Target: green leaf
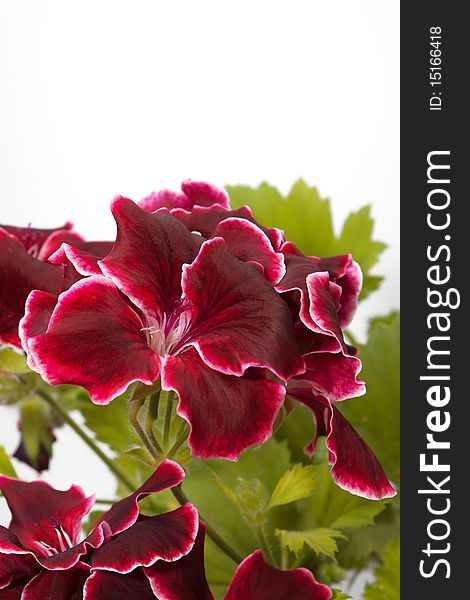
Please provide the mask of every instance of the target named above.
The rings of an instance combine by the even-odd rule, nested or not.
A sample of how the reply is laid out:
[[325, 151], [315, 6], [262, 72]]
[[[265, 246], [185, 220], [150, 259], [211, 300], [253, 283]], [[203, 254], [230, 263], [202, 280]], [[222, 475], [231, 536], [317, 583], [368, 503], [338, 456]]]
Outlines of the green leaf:
[[315, 477], [316, 469], [312, 466], [306, 466], [299, 464], [295, 464], [292, 468], [285, 472], [277, 484], [269, 500], [268, 509], [293, 502], [307, 497], [311, 495], [315, 487]]
[[376, 454], [388, 475], [394, 482], [399, 483], [400, 475], [400, 331], [400, 317], [398, 313], [393, 313], [387, 317], [375, 318], [370, 325], [367, 344], [360, 345], [358, 354], [364, 364], [360, 376], [366, 383], [367, 391], [366, 396], [341, 403], [341, 411]]
[[348, 216], [339, 236], [335, 236], [329, 200], [321, 198], [316, 188], [310, 187], [301, 179], [294, 184], [286, 199], [281, 195], [277, 189], [263, 182], [257, 189], [246, 186], [226, 186], [234, 208], [247, 204], [251, 207], [256, 218], [265, 226], [283, 228], [287, 239], [294, 242], [304, 254], [325, 257], [337, 254], [350, 253], [361, 266], [364, 276], [364, 281], [361, 299], [378, 287], [383, 278], [369, 274], [386, 245], [373, 239], [373, 221], [370, 216], [370, 207], [366, 206]]
[[279, 538], [282, 545], [290, 549], [298, 557], [305, 545], [312, 549], [317, 554], [324, 554], [333, 560], [338, 549], [335, 539], [346, 539], [346, 536], [339, 531], [334, 529], [324, 528], [316, 528], [316, 529], [301, 531], [290, 531], [277, 529], [276, 534]]
[[400, 549], [399, 540], [395, 539], [390, 542], [384, 553], [383, 564], [375, 569], [375, 582], [367, 584], [364, 594], [364, 600], [399, 600], [400, 596]]
[[19, 353], [9, 348], [4, 349], [0, 350], [0, 372], [10, 373], [17, 374], [23, 374], [31, 372], [31, 371], [27, 364], [25, 355]]
[[0, 473], [7, 476], [16, 478], [17, 476], [16, 472], [10, 460], [10, 459], [3, 446], [0, 446]]
[[316, 489], [313, 497], [302, 501], [301, 528], [324, 527], [335, 529], [354, 529], [373, 524], [375, 517], [384, 510], [389, 500], [375, 501], [353, 495], [339, 488], [332, 480], [329, 467], [326, 461], [322, 464], [316, 466]]
[[85, 419], [85, 424], [95, 435], [96, 439], [107, 444], [113, 450], [119, 452], [123, 452], [128, 450], [134, 446], [140, 446], [140, 440], [129, 424], [127, 414], [127, 404], [128, 394], [126, 392], [107, 405], [95, 405], [88, 400], [83, 402], [79, 405], [79, 409]]

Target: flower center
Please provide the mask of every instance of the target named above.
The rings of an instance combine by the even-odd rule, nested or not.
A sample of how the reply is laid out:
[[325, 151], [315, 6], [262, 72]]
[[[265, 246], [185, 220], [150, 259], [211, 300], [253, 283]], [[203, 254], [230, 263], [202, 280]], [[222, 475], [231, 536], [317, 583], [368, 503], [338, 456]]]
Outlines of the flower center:
[[174, 308], [168, 315], [164, 313], [161, 323], [153, 317], [145, 316], [146, 326], [140, 330], [145, 331], [148, 345], [155, 353], [162, 357], [171, 353], [182, 339], [188, 330], [192, 320], [192, 302], [185, 300], [178, 300]]
[[58, 554], [67, 550], [73, 547], [73, 543], [67, 533], [59, 522], [54, 519], [50, 519], [49, 524], [51, 528], [55, 534], [57, 538], [57, 542], [54, 546], [46, 542], [41, 540], [38, 542], [41, 548], [41, 551], [47, 556]]

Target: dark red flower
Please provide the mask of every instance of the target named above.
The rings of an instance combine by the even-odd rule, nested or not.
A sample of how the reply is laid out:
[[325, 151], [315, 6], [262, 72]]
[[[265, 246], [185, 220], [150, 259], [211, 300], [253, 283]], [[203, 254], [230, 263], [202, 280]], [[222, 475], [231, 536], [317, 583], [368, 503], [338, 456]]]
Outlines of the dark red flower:
[[15, 227], [6, 225], [0, 226], [0, 305], [2, 309], [0, 315], [0, 342], [19, 348], [21, 344], [18, 335], [18, 323], [23, 315], [27, 296], [34, 289], [42, 290], [57, 295], [66, 289], [82, 275], [67, 261], [58, 259], [50, 260], [63, 243], [68, 243], [95, 257], [95, 262], [106, 255], [113, 245], [108, 242], [85, 242], [81, 236], [71, 230], [72, 225], [68, 222], [63, 228], [48, 230]]
[[[29, 365], [51, 384], [74, 383], [87, 388], [94, 403], [107, 404], [136, 380], [151, 385], [161, 376], [162, 389], [175, 391], [179, 397], [178, 413], [192, 425], [188, 444], [195, 456], [235, 459], [244, 448], [263, 442], [271, 435], [272, 426], [285, 395], [285, 386], [274, 380], [275, 376], [285, 381], [304, 369], [296, 350], [291, 316], [288, 307], [274, 290], [260, 275], [258, 269], [235, 258], [221, 237], [206, 240], [190, 232], [172, 215], [164, 213], [149, 214], [131, 201], [120, 197], [113, 202], [112, 209], [118, 228], [117, 240], [110, 254], [98, 264], [103, 273], [80, 280], [59, 297], [40, 291], [30, 293], [20, 331], [24, 348], [29, 352]], [[69, 255], [74, 265], [76, 257]]]
[[79, 486], [73, 486], [66, 492], [56, 490], [43, 481], [26, 483], [0, 475], [0, 488], [8, 503], [12, 516], [9, 528], [0, 527], [0, 588], [13, 589], [23, 586], [21, 600], [40, 600], [46, 591], [55, 590], [54, 600], [66, 600], [72, 598], [81, 591], [91, 574], [99, 572], [126, 574], [137, 570], [137, 579], [142, 567], [150, 567], [157, 561], [176, 561], [190, 551], [194, 544], [198, 529], [198, 519], [196, 509], [188, 503], [173, 511], [151, 517], [139, 515], [138, 502], [142, 497], [179, 485], [184, 477], [184, 471], [174, 462], [166, 460], [142, 486], [128, 497], [116, 503], [101, 518], [86, 538], [79, 542], [81, 520], [90, 510], [94, 502], [94, 497], [87, 498]]
[[295, 325], [296, 337], [306, 368], [305, 372], [290, 379], [287, 385], [287, 395], [307, 406], [313, 413], [316, 424], [315, 436], [305, 449], [307, 454], [314, 454], [318, 436], [325, 436], [332, 476], [338, 485], [352, 493], [371, 499], [379, 499], [394, 496], [395, 492], [375, 455], [340, 412], [335, 403], [365, 394], [365, 384], [357, 378], [362, 365], [352, 348], [346, 344], [343, 335], [343, 328], [349, 324], [357, 307], [357, 299], [361, 288], [362, 276], [358, 266], [349, 255], [321, 259], [303, 255], [291, 242], [286, 242], [282, 248], [286, 261], [286, 274], [276, 288], [285, 297], [298, 320]]

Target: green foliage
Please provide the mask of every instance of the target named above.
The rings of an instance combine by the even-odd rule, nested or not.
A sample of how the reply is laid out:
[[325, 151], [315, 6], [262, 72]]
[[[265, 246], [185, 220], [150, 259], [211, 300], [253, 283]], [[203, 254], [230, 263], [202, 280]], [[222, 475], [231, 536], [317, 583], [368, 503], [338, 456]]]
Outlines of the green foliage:
[[272, 494], [267, 507], [268, 509], [293, 502], [307, 497], [311, 495], [315, 487], [315, 467], [311, 466], [306, 466], [299, 464], [295, 464], [292, 468], [285, 472], [277, 484]]
[[86, 426], [95, 434], [96, 439], [107, 444], [113, 450], [119, 452], [128, 451], [131, 447], [140, 445], [140, 441], [134, 430], [130, 427], [127, 416], [127, 407], [128, 393], [126, 392], [107, 405], [95, 405], [88, 399], [80, 403], [79, 409], [84, 417]]
[[337, 544], [335, 540], [341, 538], [346, 540], [346, 536], [338, 530], [326, 528], [318, 528], [314, 529], [301, 531], [289, 531], [280, 529], [276, 530], [276, 535], [279, 537], [281, 545], [286, 547], [298, 557], [305, 545], [312, 549], [317, 554], [324, 554], [334, 560], [335, 555], [338, 550]]
[[341, 404], [341, 411], [375, 452], [389, 477], [398, 484], [400, 477], [400, 374], [399, 370], [400, 352], [400, 317], [398, 313], [393, 313], [387, 317], [373, 319], [370, 325], [367, 343], [359, 346], [359, 356], [363, 362], [363, 368], [359, 376], [366, 382], [367, 392], [365, 396], [347, 401]]
[[30, 370], [26, 362], [26, 358], [24, 355], [17, 352], [9, 348], [5, 348], [0, 351], [0, 372], [8, 373], [21, 374], [29, 373]]
[[383, 564], [375, 569], [375, 581], [371, 584], [367, 584], [364, 595], [364, 600], [399, 600], [400, 596], [400, 547], [398, 539], [393, 539], [384, 551], [383, 560]]
[[344, 592], [336, 588], [332, 588], [333, 596], [332, 594], [331, 600], [347, 600], [351, 598], [351, 596]]
[[263, 182], [257, 189], [246, 186], [227, 186], [233, 208], [248, 204], [256, 217], [264, 225], [284, 229], [287, 239], [294, 242], [304, 254], [324, 257], [340, 254], [351, 253], [356, 261], [360, 264], [364, 275], [364, 282], [361, 297], [363, 298], [379, 287], [382, 278], [369, 274], [371, 269], [386, 246], [381, 242], [372, 239], [373, 221], [370, 216], [370, 207], [366, 206], [348, 216], [339, 236], [335, 235], [329, 200], [321, 198], [316, 188], [310, 187], [301, 179], [294, 184], [286, 199], [281, 195], [277, 189]]
[[0, 445], [0, 473], [7, 476], [12, 477], [17, 477], [16, 472], [4, 447]]

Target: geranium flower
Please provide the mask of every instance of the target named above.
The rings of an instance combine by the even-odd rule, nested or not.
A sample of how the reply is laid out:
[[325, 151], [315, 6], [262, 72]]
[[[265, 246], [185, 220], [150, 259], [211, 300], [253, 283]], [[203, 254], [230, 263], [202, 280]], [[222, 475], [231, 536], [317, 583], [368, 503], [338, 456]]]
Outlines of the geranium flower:
[[150, 385], [161, 377], [162, 389], [175, 391], [180, 396], [177, 411], [190, 425], [189, 446], [195, 456], [235, 459], [243, 449], [264, 441], [271, 435], [273, 423], [285, 396], [285, 386], [276, 377], [284, 381], [303, 370], [302, 360], [296, 351], [292, 320], [288, 307], [254, 266], [240, 261], [228, 249], [224, 239], [217, 237], [207, 240], [190, 232], [172, 215], [164, 213], [149, 214], [127, 198], [119, 197], [111, 204], [118, 230], [116, 242], [110, 254], [98, 264], [102, 274], [86, 277], [58, 297], [38, 290], [30, 294], [20, 332], [24, 348], [29, 353], [29, 364], [50, 384], [72, 383], [86, 387], [95, 403], [106, 404], [125, 390], [130, 383], [137, 381]]
[[42, 481], [26, 483], [0, 475], [0, 488], [8, 503], [12, 516], [9, 528], [0, 527], [0, 598], [9, 598], [5, 594], [22, 592], [17, 597], [23, 600], [40, 600], [45, 597], [52, 597], [56, 600], [68, 600], [74, 598], [96, 599], [92, 592], [82, 594], [86, 582], [93, 577], [93, 581], [112, 574], [130, 574], [129, 581], [143, 577], [142, 567], [150, 567], [157, 561], [175, 561], [189, 552], [194, 544], [198, 529], [198, 516], [195, 508], [188, 503], [173, 511], [150, 517], [139, 515], [138, 502], [141, 498], [179, 485], [184, 477], [183, 468], [167, 459], [139, 489], [114, 505], [100, 519], [86, 538], [79, 542], [81, 521], [93, 507], [94, 497], [87, 498], [81, 488], [74, 485], [67, 491], [59, 491]]
[[361, 368], [361, 361], [354, 355], [356, 350], [345, 343], [342, 330], [350, 323], [356, 310], [362, 279], [360, 268], [349, 255], [321, 259], [303, 255], [291, 242], [286, 242], [281, 249], [286, 259], [286, 274], [276, 289], [285, 296], [298, 320], [295, 325], [297, 343], [306, 366], [305, 372], [290, 379], [287, 385], [287, 396], [302, 403], [312, 411], [316, 424], [315, 438], [307, 445], [305, 452], [310, 455], [314, 453], [318, 436], [325, 436], [332, 476], [337, 484], [351, 493], [375, 500], [394, 496], [396, 492], [389, 482], [379, 462], [372, 451], [334, 404], [366, 393], [365, 384], [357, 378]]
[[71, 284], [83, 276], [67, 261], [57, 259], [51, 264], [51, 258], [63, 243], [71, 244], [87, 255], [94, 256], [96, 261], [105, 256], [111, 248], [112, 244], [108, 242], [85, 242], [81, 236], [71, 230], [72, 225], [68, 223], [61, 228], [48, 230], [0, 225], [0, 305], [2, 309], [0, 316], [0, 342], [21, 349], [21, 343], [18, 336], [18, 323], [23, 315], [27, 296], [34, 289], [42, 290], [56, 295], [67, 289]]

